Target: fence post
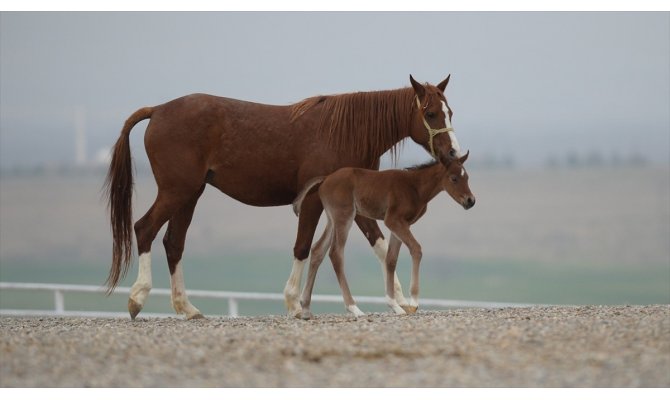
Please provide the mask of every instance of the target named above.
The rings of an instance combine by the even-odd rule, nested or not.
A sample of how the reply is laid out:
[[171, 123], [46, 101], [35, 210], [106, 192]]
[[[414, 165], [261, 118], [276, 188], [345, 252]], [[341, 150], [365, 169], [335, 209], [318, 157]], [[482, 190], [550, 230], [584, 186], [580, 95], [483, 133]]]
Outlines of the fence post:
[[238, 317], [238, 303], [236, 299], [232, 297], [231, 296], [228, 300], [229, 314], [230, 317]]
[[60, 315], [64, 314], [65, 309], [64, 304], [64, 299], [63, 292], [60, 290], [56, 289], [55, 291], [54, 289], [54, 301], [55, 313]]

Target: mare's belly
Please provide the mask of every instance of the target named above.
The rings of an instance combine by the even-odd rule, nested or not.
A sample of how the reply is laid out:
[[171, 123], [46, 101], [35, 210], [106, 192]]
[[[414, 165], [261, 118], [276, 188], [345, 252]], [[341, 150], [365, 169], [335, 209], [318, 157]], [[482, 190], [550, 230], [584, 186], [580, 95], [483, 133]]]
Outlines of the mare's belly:
[[296, 197], [295, 184], [284, 178], [265, 174], [251, 174], [243, 172], [239, 172], [235, 173], [231, 171], [220, 170], [218, 171], [211, 171], [208, 180], [210, 184], [229, 196], [243, 203], [248, 205], [264, 207], [273, 206], [279, 206], [291, 204]]

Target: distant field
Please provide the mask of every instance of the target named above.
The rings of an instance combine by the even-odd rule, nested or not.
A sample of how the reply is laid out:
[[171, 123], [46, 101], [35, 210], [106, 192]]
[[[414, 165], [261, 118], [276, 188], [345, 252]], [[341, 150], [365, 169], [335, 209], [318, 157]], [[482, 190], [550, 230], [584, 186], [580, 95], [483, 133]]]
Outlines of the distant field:
[[[670, 170], [666, 168], [630, 168], [624, 169], [470, 171], [472, 188], [478, 203], [472, 210], [464, 211], [444, 193], [431, 202], [426, 216], [412, 229], [423, 246], [421, 281], [422, 297], [560, 304], [641, 304], [670, 303]], [[104, 204], [100, 199], [101, 176], [56, 177], [2, 178], [0, 192], [0, 280], [94, 284], [103, 285], [111, 255], [111, 240]], [[290, 269], [297, 220], [288, 207], [260, 208], [245, 206], [209, 187], [198, 206], [189, 234], [184, 259], [187, 289], [281, 292]], [[347, 271], [354, 295], [382, 295], [381, 269], [360, 233], [353, 228], [346, 255]], [[73, 295], [66, 297], [67, 308], [125, 310], [125, 296]], [[0, 292], [0, 308], [52, 307], [49, 295], [23, 295], [10, 291]], [[153, 201], [155, 187], [151, 177], [141, 176], [137, 180], [134, 214], [138, 219]], [[162, 231], [153, 246], [154, 287], [169, 287], [165, 257], [160, 240]], [[330, 263], [325, 261], [319, 273], [315, 293], [340, 294]], [[240, 303], [241, 314], [283, 313], [283, 304]], [[226, 313], [225, 303], [197, 301], [197, 306], [207, 314]], [[169, 300], [150, 297], [146, 311], [170, 312]], [[406, 249], [402, 249], [399, 276], [407, 287], [409, 258]], [[342, 312], [342, 305], [316, 305], [315, 312]], [[136, 275], [136, 264], [122, 285], [130, 286]], [[385, 309], [366, 306], [370, 312]]]

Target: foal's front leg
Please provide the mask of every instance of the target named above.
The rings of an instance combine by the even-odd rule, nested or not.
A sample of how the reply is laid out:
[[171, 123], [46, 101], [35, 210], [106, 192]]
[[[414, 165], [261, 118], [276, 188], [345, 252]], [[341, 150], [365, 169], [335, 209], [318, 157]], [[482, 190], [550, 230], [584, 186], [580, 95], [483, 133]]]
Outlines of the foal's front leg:
[[399, 239], [408, 247], [412, 261], [412, 269], [410, 283], [410, 297], [409, 306], [407, 310], [408, 313], [415, 313], [418, 308], [419, 280], [419, 268], [422, 255], [421, 246], [412, 234], [409, 228], [409, 225], [401, 221], [386, 220], [386, 224], [391, 229], [393, 237], [395, 236]]
[[[356, 223], [368, 241], [380, 263], [383, 276], [383, 281], [385, 286], [387, 269], [386, 270], [387, 244], [376, 221], [359, 215], [354, 218]], [[401, 284], [396, 273], [394, 273], [394, 289], [396, 302], [397, 301], [403, 309], [409, 305], [408, 301], [404, 297]]]

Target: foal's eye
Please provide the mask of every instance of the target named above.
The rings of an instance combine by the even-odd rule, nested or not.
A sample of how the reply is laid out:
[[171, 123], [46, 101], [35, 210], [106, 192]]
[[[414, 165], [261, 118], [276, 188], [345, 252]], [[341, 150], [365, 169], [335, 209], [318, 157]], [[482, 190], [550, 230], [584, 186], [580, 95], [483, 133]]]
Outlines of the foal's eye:
[[456, 183], [458, 180], [459, 179], [455, 176], [451, 176], [450, 179], [450, 180], [452, 183]]

